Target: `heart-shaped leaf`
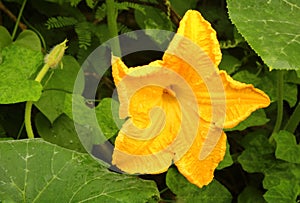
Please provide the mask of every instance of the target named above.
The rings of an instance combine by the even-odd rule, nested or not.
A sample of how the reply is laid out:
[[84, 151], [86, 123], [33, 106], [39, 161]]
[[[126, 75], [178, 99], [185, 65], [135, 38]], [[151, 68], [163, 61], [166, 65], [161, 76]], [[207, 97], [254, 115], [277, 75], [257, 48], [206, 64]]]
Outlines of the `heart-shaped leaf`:
[[109, 171], [98, 163], [88, 155], [65, 149], [39, 139], [31, 139], [33, 140], [4, 141], [0, 141], [0, 199], [3, 201], [26, 202], [123, 202], [142, 202], [157, 201], [159, 194], [155, 183], [151, 181], [142, 180], [136, 177], [114, 173]]

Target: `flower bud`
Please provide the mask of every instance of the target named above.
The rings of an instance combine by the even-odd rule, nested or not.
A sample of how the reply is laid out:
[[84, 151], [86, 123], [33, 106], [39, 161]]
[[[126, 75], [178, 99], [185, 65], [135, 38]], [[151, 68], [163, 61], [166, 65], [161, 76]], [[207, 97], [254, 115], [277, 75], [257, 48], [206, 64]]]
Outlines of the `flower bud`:
[[46, 55], [44, 59], [45, 63], [45, 64], [49, 65], [50, 68], [56, 68], [57, 66], [61, 61], [65, 51], [67, 48], [66, 44], [68, 40], [66, 38], [63, 42], [57, 45], [53, 48], [52, 49], [49, 53], [49, 54]]

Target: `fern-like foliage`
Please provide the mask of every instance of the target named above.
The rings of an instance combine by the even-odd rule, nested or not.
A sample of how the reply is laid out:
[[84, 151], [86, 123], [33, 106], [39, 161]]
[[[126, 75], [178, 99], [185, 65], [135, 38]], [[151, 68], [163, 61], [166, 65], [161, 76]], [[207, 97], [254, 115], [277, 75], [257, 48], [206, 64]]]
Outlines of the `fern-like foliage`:
[[91, 26], [90, 23], [85, 21], [86, 22], [81, 22], [76, 24], [75, 27], [75, 31], [78, 37], [79, 43], [79, 48], [82, 48], [86, 50], [91, 44], [92, 33], [90, 27]]
[[106, 8], [107, 10], [106, 5], [104, 2], [102, 5], [98, 7], [95, 13], [95, 19], [97, 19], [99, 21], [103, 20], [106, 16], [106, 11], [107, 13]]
[[78, 22], [75, 18], [71, 17], [67, 17], [59, 16], [57, 17], [53, 17], [49, 18], [45, 24], [46, 25], [48, 29], [56, 28], [60, 28], [68, 26], [72, 26], [76, 24]]
[[70, 0], [70, 2], [71, 6], [75, 7], [83, 0]]
[[122, 24], [118, 24], [118, 29], [121, 34], [124, 34], [130, 38], [135, 39], [137, 39], [137, 36], [135, 32], [132, 32], [132, 29], [131, 29], [126, 26]]
[[100, 0], [86, 0], [86, 4], [91, 8], [93, 9], [97, 4], [99, 1]]
[[132, 8], [140, 11], [144, 14], [145, 14], [145, 10], [143, 6], [139, 4], [131, 2], [115, 2], [115, 8], [119, 10], [129, 10], [127, 9]]

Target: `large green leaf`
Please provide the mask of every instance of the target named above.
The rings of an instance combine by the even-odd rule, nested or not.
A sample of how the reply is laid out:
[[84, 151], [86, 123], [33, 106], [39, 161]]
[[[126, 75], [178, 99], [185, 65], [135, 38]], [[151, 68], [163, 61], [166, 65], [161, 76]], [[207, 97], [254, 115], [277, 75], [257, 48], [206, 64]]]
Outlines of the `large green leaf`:
[[3, 141], [0, 142], [0, 200], [4, 201], [25, 202], [118, 202], [122, 203], [127, 202], [147, 202], [157, 200], [159, 194], [155, 183], [151, 181], [142, 180], [132, 176], [118, 174], [109, 171], [104, 167], [100, 165], [88, 155], [65, 149], [55, 145], [46, 142], [40, 139], [31, 139], [33, 140]]
[[296, 138], [292, 133], [285, 131], [280, 131], [280, 132], [276, 134], [273, 136], [275, 141], [276, 141], [276, 149], [275, 154], [278, 159], [281, 159], [287, 161], [291, 163], [296, 163], [300, 164], [300, 145], [297, 145]]
[[271, 1], [263, 0], [256, 1], [240, 0], [227, 0], [228, 9], [231, 20], [236, 26], [239, 31], [245, 38], [250, 45], [271, 69], [299, 69], [300, 67], [299, 55], [300, 51], [300, 37], [299, 33], [300, 27], [300, 0], [269, 0]]
[[201, 188], [197, 187], [197, 186], [192, 184], [185, 179], [175, 168], [170, 168], [167, 173], [166, 180], [167, 185], [174, 194], [176, 194], [176, 199], [180, 202], [194, 202], [209, 203], [222, 202], [226, 203], [231, 201], [231, 195], [229, 191], [221, 184], [218, 181], [214, 180], [208, 185]]
[[12, 45], [5, 47], [2, 51], [3, 62], [0, 65], [0, 103], [5, 104], [21, 102], [26, 101], [34, 101], [38, 100], [41, 94], [42, 86], [37, 82], [31, 79], [32, 74], [34, 74], [39, 66], [42, 64], [43, 58], [41, 52], [31, 50], [18, 45], [10, 44]]

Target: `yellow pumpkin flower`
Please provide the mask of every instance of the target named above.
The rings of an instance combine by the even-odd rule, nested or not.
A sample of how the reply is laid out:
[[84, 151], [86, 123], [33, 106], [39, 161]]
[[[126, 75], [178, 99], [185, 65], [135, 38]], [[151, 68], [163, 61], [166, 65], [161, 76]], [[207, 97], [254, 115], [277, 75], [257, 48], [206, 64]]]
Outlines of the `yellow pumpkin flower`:
[[[173, 39], [165, 53], [162, 60], [154, 61], [148, 65], [132, 68], [128, 68], [119, 58], [113, 57], [112, 62], [112, 68], [114, 81], [117, 87], [120, 104], [120, 110], [119, 114], [121, 118], [128, 118], [117, 136], [112, 159], [112, 163], [125, 172], [132, 174], [154, 174], [164, 172], [174, 163], [180, 172], [192, 183], [200, 187], [208, 184], [212, 181], [214, 171], [224, 156], [226, 148], [226, 136], [222, 128], [232, 128], [245, 119], [256, 109], [266, 107], [270, 104], [270, 99], [265, 93], [249, 84], [245, 84], [234, 80], [224, 71], [219, 71], [217, 67], [221, 60], [221, 53], [216, 33], [211, 26], [201, 15], [198, 11], [188, 10], [180, 23], [177, 34], [183, 38]], [[192, 45], [188, 45], [185, 38], [197, 45], [199, 52], [195, 51]], [[196, 63], [191, 64], [180, 55], [186, 55]], [[205, 83], [210, 82], [215, 86], [214, 90]], [[217, 88], [219, 79], [222, 88]], [[197, 73], [197, 68], [201, 69], [201, 74]]]

